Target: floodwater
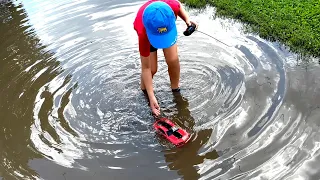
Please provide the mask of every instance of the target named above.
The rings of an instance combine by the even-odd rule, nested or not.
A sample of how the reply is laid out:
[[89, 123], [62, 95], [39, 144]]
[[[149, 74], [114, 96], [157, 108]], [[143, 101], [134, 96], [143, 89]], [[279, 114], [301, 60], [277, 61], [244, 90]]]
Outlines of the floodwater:
[[171, 94], [167, 69], [162, 53], [159, 49], [159, 69], [154, 79], [155, 92], [164, 115], [192, 133], [191, 141], [182, 148], [175, 148], [162, 138], [157, 136], [152, 128], [153, 119], [144, 94], [139, 90], [140, 66], [136, 35], [132, 23], [138, 8], [145, 1], [123, 0], [56, 0], [31, 0], [27, 1], [3, 1], [0, 6], [1, 27], [0, 74], [0, 153], [1, 157], [0, 170], [0, 179], [94, 180], [99, 179], [191, 179], [320, 179], [320, 115], [319, 66], [311, 59], [308, 64], [296, 60], [297, 56], [289, 52], [277, 44], [266, 41], [253, 34], [243, 34], [241, 24], [225, 19], [213, 18], [214, 9], [208, 8], [202, 11], [189, 10], [192, 19], [199, 23], [199, 30], [208, 34], [227, 44], [227, 46], [204, 34], [197, 32], [188, 37], [183, 36], [184, 24], [179, 18], [177, 22], [180, 37], [178, 41], [181, 64], [181, 94]]

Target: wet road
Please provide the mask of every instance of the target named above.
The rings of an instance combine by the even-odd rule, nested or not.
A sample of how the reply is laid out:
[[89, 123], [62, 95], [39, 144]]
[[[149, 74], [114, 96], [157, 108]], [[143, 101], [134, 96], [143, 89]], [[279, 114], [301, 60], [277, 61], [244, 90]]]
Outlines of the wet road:
[[276, 179], [320, 179], [319, 149], [320, 139], [319, 126], [320, 108], [319, 77], [320, 73], [318, 65], [310, 61], [308, 65], [296, 60], [296, 55], [291, 54], [277, 44], [268, 42], [254, 35], [241, 33], [241, 25], [226, 19], [212, 19], [214, 10], [209, 8], [201, 12], [190, 10], [191, 17], [200, 24], [199, 30], [209, 34], [229, 45], [229, 47], [197, 31], [189, 37], [183, 37], [184, 23], [179, 19], [177, 23], [180, 37], [178, 41], [181, 64], [181, 93], [171, 94], [166, 64], [163, 55], [159, 50], [159, 69], [155, 77], [155, 93], [164, 114], [181, 126], [192, 132], [191, 142], [179, 149], [171, 147], [166, 141], [155, 135], [152, 126], [153, 120], [146, 99], [139, 89], [140, 71], [140, 63], [137, 45], [137, 39], [132, 23], [138, 8], [144, 1], [123, 0], [119, 1], [86, 0], [74, 1], [41, 1], [31, 0], [27, 1], [2, 2], [0, 6], [1, 31], [0, 76], [0, 153], [1, 157], [0, 170], [0, 179], [111, 179]]

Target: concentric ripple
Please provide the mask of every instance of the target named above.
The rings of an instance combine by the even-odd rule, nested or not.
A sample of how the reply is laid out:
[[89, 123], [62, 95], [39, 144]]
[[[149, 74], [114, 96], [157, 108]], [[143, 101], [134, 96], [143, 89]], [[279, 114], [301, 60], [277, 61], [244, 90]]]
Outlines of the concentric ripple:
[[182, 36], [186, 25], [180, 19], [177, 21], [179, 34], [178, 43], [181, 68], [181, 93], [172, 93], [166, 64], [162, 51], [158, 51], [158, 71], [154, 78], [155, 93], [163, 114], [191, 133], [191, 141], [182, 148], [175, 148], [162, 138], [156, 135], [152, 127], [154, 120], [150, 113], [147, 99], [140, 89], [140, 59], [138, 51], [137, 37], [132, 24], [137, 10], [144, 1], [104, 1], [100, 0], [88, 1], [35, 1], [7, 3], [0, 7], [7, 13], [2, 14], [6, 37], [17, 37], [3, 40], [6, 47], [2, 58], [11, 60], [3, 64], [0, 79], [5, 88], [0, 88], [1, 92], [8, 95], [1, 99], [5, 120], [2, 125], [3, 138], [0, 145], [6, 145], [2, 153], [4, 171], [0, 170], [0, 177], [10, 178], [15, 177], [27, 179], [217, 179], [311, 179], [319, 177], [320, 171], [317, 161], [319, 157], [318, 107], [319, 87], [317, 65], [308, 71], [297, 68], [292, 63], [295, 57], [278, 45], [265, 41], [254, 35], [242, 34], [241, 25], [226, 19], [212, 19], [213, 7], [200, 12], [189, 10], [193, 19], [199, 23], [199, 30], [209, 34], [230, 46], [224, 45], [213, 38], [197, 31], [189, 37]]

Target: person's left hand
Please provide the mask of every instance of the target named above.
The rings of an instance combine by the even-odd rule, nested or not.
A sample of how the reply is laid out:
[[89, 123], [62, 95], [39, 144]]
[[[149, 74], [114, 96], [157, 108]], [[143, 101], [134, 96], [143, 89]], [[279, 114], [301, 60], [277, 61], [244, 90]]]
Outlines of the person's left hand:
[[189, 20], [185, 22], [187, 23], [186, 24], [188, 27], [192, 25], [193, 24], [197, 25], [196, 26], [196, 30], [198, 28], [198, 24], [196, 22]]

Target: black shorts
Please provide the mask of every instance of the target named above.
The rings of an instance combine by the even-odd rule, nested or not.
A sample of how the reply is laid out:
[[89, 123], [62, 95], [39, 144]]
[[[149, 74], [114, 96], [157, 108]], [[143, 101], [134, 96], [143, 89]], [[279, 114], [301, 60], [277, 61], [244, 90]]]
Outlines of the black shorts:
[[154, 52], [157, 51], [157, 48], [156, 48], [151, 45], [150, 46], [150, 52]]

